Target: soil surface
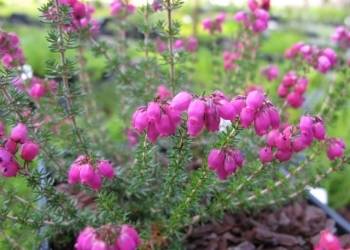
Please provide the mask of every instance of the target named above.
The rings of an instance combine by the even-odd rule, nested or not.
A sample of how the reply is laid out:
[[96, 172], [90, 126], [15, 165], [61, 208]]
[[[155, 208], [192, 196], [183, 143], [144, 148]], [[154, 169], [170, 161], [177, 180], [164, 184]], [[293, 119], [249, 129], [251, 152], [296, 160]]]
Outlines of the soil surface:
[[[199, 224], [191, 226], [188, 231], [186, 239], [187, 250], [260, 250], [264, 249], [269, 250], [300, 250], [313, 249], [314, 244], [318, 243], [319, 234], [322, 230], [327, 229], [332, 232], [336, 231], [335, 224], [332, 220], [327, 218], [324, 212], [319, 208], [304, 202], [296, 202], [274, 210], [265, 210], [256, 215], [252, 216], [247, 214], [226, 214], [222, 221], [212, 221], [205, 224]], [[344, 248], [350, 247], [350, 235], [339, 236]]]
[[[244, 213], [234, 214], [227, 213], [222, 220], [218, 221], [213, 220], [206, 223], [200, 222], [189, 227], [187, 231], [185, 245], [187, 250], [307, 250], [312, 249], [319, 239], [319, 233], [323, 230], [327, 229], [336, 234], [336, 229], [334, 221], [328, 218], [324, 212], [319, 208], [310, 204], [305, 201], [297, 201], [276, 209], [272, 209], [264, 210], [254, 215]], [[75, 199], [79, 208], [84, 208], [88, 207], [94, 211], [96, 205], [93, 197], [66, 184], [62, 184], [57, 187], [59, 191], [64, 192]], [[63, 245], [54, 240], [56, 246], [50, 246], [54, 249], [73, 249], [74, 238], [72, 234], [72, 242]], [[350, 234], [338, 236], [342, 243], [344, 249], [350, 248]], [[339, 211], [350, 221], [350, 208]]]

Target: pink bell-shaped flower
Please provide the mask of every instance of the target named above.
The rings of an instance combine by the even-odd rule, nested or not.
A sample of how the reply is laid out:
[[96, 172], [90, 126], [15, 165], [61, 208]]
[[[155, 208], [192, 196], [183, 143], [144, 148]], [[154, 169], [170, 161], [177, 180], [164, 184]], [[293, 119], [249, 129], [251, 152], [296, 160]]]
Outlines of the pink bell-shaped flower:
[[26, 125], [22, 124], [24, 123], [19, 123], [14, 127], [12, 128], [10, 136], [11, 139], [16, 142], [24, 143], [27, 138], [28, 133]]
[[100, 175], [106, 178], [111, 179], [115, 176], [115, 172], [113, 167], [110, 161], [104, 160], [101, 161], [100, 160], [97, 166], [97, 169]]
[[39, 145], [33, 142], [27, 141], [29, 142], [24, 143], [21, 148], [21, 158], [26, 161], [30, 161], [34, 160], [39, 153], [40, 149], [39, 150]]

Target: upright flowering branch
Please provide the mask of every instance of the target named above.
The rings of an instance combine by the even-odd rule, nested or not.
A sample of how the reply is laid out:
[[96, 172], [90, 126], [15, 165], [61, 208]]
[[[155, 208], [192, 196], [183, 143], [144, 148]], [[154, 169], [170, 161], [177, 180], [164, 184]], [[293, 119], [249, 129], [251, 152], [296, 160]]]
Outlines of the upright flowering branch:
[[149, 42], [150, 30], [149, 32], [150, 22], [149, 18], [150, 12], [150, 6], [148, 0], [146, 0], [146, 4], [144, 10], [144, 23], [145, 27], [144, 34], [144, 49], [145, 57], [146, 61], [148, 61], [149, 53]]
[[77, 139], [79, 144], [82, 148], [85, 154], [89, 155], [85, 140], [84, 139], [79, 128], [78, 127], [75, 115], [73, 111], [73, 98], [70, 86], [69, 85], [69, 64], [66, 58], [66, 50], [69, 45], [65, 43], [66, 39], [65, 35], [64, 26], [65, 21], [64, 19], [66, 14], [62, 10], [63, 6], [61, 5], [59, 0], [54, 0], [54, 5], [56, 9], [57, 13], [57, 18], [56, 25], [58, 33], [57, 47], [60, 57], [61, 77], [62, 78], [64, 95], [66, 100], [66, 111], [71, 121], [73, 127], [73, 131]]
[[173, 45], [175, 32], [174, 31], [172, 16], [172, 12], [174, 9], [174, 5], [171, 0], [166, 0], [167, 21], [168, 44], [169, 58], [169, 79], [172, 90], [174, 93], [176, 90], [176, 86], [175, 71], [175, 67], [174, 50]]

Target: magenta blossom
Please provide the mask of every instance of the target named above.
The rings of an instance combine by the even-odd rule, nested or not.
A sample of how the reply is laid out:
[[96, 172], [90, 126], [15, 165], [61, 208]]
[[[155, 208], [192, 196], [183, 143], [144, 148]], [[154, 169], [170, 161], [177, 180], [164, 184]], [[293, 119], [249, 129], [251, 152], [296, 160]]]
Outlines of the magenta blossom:
[[104, 160], [98, 161], [96, 167], [88, 156], [81, 155], [72, 163], [68, 171], [68, 184], [74, 184], [81, 183], [88, 186], [94, 190], [99, 190], [102, 186], [102, 178], [111, 179], [115, 176], [114, 169], [112, 165], [109, 161]]
[[215, 19], [210, 19], [208, 18], [203, 20], [202, 23], [203, 29], [207, 31], [211, 34], [217, 33], [221, 33], [222, 31], [222, 26], [225, 21], [226, 17], [226, 15], [225, 13], [221, 13], [214, 18]]
[[208, 157], [208, 167], [216, 173], [217, 177], [221, 180], [225, 180], [231, 175], [237, 171], [237, 170], [243, 166], [244, 161], [244, 157], [240, 151], [239, 150], [229, 149], [219, 150], [221, 149], [212, 149], [209, 154]]
[[136, 10], [136, 7], [132, 4], [126, 2], [122, 0], [113, 0], [113, 1], [110, 6], [110, 12], [112, 16], [115, 16], [119, 18], [125, 18], [130, 15], [134, 14]]
[[269, 65], [268, 67], [264, 68], [261, 72], [261, 73], [268, 81], [272, 81], [277, 79], [279, 75], [279, 70], [278, 66], [274, 65]]
[[306, 91], [308, 86], [308, 79], [304, 77], [299, 77], [295, 72], [291, 71], [290, 71], [283, 77], [282, 81], [277, 90], [278, 94], [281, 98], [284, 98], [289, 105], [290, 106], [294, 108], [299, 108], [303, 103], [305, 99], [303, 95]]
[[141, 241], [137, 231], [132, 227], [128, 225], [116, 226], [108, 224], [96, 229], [91, 227], [87, 227], [82, 231], [80, 233], [75, 244], [75, 249], [80, 250], [136, 250], [141, 243]]
[[332, 40], [341, 48], [346, 49], [350, 48], [350, 31], [347, 27], [343, 26], [338, 26], [335, 31], [332, 35]]
[[327, 142], [328, 143], [327, 154], [327, 155], [330, 160], [334, 160], [338, 158], [342, 158], [344, 155], [344, 153], [346, 146], [343, 140], [341, 139], [334, 138], [330, 138]]
[[341, 243], [338, 238], [327, 230], [325, 230], [321, 232], [319, 241], [314, 248], [314, 250], [343, 250], [343, 248], [341, 245]]
[[337, 56], [334, 50], [330, 48], [321, 49], [321, 48], [300, 42], [293, 45], [285, 51], [285, 57], [288, 59], [293, 60], [296, 58], [300, 58], [306, 63], [321, 73], [325, 74], [331, 70], [336, 66], [337, 62]]
[[24, 65], [25, 61], [24, 55], [22, 49], [21, 50], [19, 39], [17, 35], [13, 33], [8, 33], [1, 31], [0, 32], [0, 57], [2, 65], [7, 69], [11, 69], [19, 67]]
[[256, 33], [260, 33], [264, 31], [268, 28], [268, 24], [270, 17], [268, 10], [269, 8], [269, 2], [268, 5], [261, 6], [254, 0], [249, 0], [248, 2], [249, 12], [242, 11], [238, 11], [234, 16], [234, 20], [237, 22], [242, 24], [246, 28]]

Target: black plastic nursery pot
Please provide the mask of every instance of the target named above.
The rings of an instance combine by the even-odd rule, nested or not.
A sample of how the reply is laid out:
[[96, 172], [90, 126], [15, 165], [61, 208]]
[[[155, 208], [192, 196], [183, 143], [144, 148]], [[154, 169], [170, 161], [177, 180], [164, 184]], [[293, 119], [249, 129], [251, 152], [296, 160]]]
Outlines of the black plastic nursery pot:
[[337, 233], [342, 234], [350, 234], [350, 222], [337, 212], [333, 209], [327, 205], [323, 203], [316, 197], [310, 193], [309, 192], [307, 198], [310, 203], [311, 204], [316, 206], [320, 208], [329, 218], [333, 220], [336, 224]]

